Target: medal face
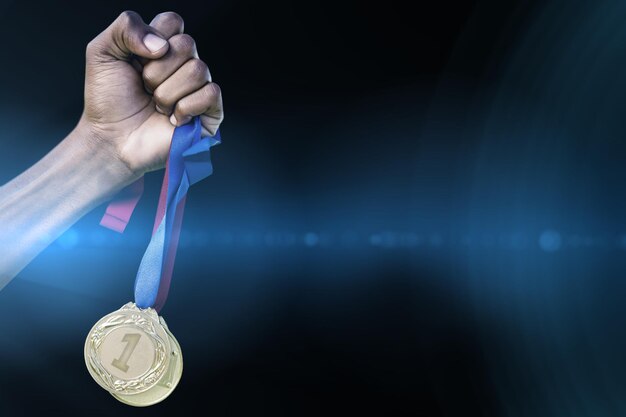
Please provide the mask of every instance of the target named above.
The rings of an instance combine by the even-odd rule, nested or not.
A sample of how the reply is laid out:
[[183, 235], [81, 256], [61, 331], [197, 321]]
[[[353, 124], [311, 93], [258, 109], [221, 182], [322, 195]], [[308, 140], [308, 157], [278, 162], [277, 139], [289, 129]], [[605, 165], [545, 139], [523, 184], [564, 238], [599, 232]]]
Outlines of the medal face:
[[150, 389], [142, 393], [133, 395], [123, 395], [112, 393], [115, 398], [126, 404], [138, 407], [144, 407], [152, 405], [162, 401], [168, 397], [173, 392], [181, 378], [183, 367], [183, 360], [181, 350], [177, 341], [165, 325], [172, 347], [170, 363], [168, 370], [161, 380]]
[[[140, 309], [133, 303], [128, 303], [119, 310], [104, 317], [94, 325], [87, 338], [84, 351], [86, 364], [91, 375], [97, 383], [112, 394], [124, 396], [138, 395], [149, 391], [160, 384], [165, 377], [171, 378], [170, 364], [176, 356], [175, 351], [180, 358], [180, 349], [176, 341], [170, 334], [164, 322], [153, 309]], [[180, 362], [182, 373], [182, 356]]]

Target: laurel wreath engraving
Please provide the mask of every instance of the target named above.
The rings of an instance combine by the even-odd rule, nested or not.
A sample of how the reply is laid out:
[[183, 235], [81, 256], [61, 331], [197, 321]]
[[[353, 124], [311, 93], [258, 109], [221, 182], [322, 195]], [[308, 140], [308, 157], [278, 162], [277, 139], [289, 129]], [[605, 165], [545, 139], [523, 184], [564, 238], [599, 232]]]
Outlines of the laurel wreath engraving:
[[[159, 381], [166, 369], [168, 356], [164, 340], [158, 335], [153, 320], [147, 318], [140, 314], [136, 306], [137, 313], [125, 314], [121, 313], [112, 315], [93, 329], [89, 338], [90, 342], [90, 346], [88, 358], [90, 367], [100, 378], [103, 383], [112, 391], [122, 394], [136, 394], [145, 391]], [[130, 325], [139, 327], [150, 336], [155, 341], [156, 349], [155, 360], [148, 373], [134, 379], [126, 380], [119, 379], [110, 374], [103, 366], [98, 354], [98, 350], [105, 337], [109, 332], [118, 327], [124, 325]], [[121, 310], [134, 310], [130, 308], [124, 308]]]

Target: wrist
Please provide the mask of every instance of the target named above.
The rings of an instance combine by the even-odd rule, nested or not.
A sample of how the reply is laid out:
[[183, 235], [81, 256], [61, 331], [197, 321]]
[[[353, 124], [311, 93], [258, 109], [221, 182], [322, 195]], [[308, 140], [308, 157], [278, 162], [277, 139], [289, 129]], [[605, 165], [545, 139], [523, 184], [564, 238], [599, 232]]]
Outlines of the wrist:
[[112, 141], [106, 140], [87, 122], [82, 119], [64, 141], [67, 145], [68, 151], [72, 156], [74, 163], [78, 164], [76, 168], [86, 176], [85, 181], [89, 183], [90, 189], [98, 200], [105, 201], [110, 199], [120, 190], [142, 176], [136, 172], [121, 158], [119, 151], [115, 147]]

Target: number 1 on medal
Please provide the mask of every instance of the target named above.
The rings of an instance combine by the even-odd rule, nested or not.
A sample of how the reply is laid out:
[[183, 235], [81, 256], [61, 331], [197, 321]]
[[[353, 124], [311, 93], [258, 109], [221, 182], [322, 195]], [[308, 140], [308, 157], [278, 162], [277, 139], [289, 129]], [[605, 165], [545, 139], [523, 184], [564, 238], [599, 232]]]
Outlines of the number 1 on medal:
[[128, 362], [140, 339], [142, 335], [134, 333], [126, 333], [121, 341], [126, 343], [126, 346], [123, 351], [119, 359], [114, 359], [111, 364], [115, 367], [122, 371], [126, 373], [129, 369]]

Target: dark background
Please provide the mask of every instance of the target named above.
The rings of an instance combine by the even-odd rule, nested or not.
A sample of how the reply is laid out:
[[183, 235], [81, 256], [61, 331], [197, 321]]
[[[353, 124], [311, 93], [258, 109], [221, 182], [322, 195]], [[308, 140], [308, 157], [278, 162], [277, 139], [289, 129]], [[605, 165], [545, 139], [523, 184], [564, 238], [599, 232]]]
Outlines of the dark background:
[[578, 416], [617, 416], [626, 414], [623, 320], [626, 235], [624, 187], [624, 121], [626, 6], [618, 1], [576, 1], [358, 2], [324, 1], [314, 2], [207, 1], [203, 2], [3, 2], [0, 12], [1, 88], [0, 182], [6, 182], [39, 159], [70, 131], [81, 113], [85, 46], [124, 9], [136, 10], [148, 21], [161, 10], [178, 11], [224, 94], [223, 144], [213, 151], [214, 175], [191, 190], [170, 298], [162, 313], [182, 346], [186, 367], [179, 387], [166, 402], [144, 410], [121, 405], [93, 382], [85, 368], [82, 352], [85, 335], [99, 318], [131, 300], [135, 270], [148, 242], [162, 173], [149, 174], [147, 191], [127, 232], [121, 236], [97, 226], [103, 206], [81, 220], [0, 292], [0, 415], [168, 415], [193, 412], [217, 416], [261, 415]]

